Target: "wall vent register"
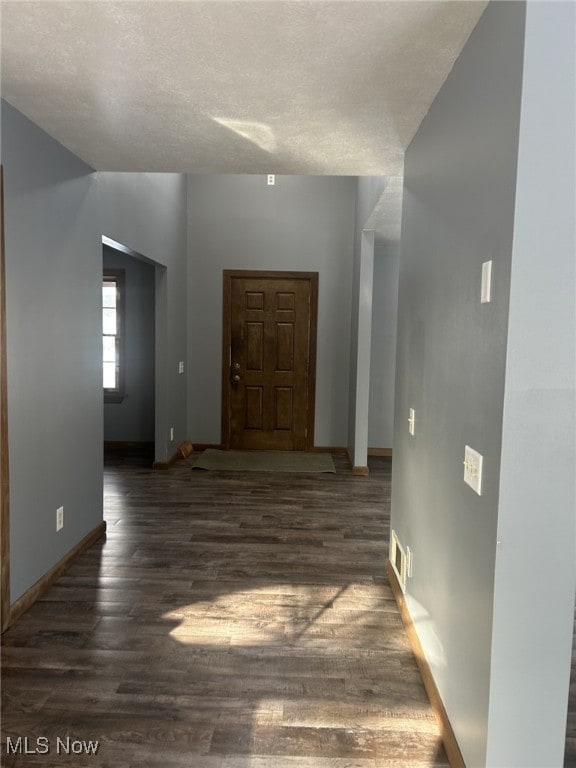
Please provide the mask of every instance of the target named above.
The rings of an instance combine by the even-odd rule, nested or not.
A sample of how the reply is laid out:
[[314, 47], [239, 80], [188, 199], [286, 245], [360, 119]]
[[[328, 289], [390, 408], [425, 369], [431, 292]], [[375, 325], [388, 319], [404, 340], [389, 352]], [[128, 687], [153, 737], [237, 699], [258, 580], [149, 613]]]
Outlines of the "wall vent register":
[[405, 593], [406, 587], [406, 581], [408, 569], [406, 553], [400, 543], [396, 533], [393, 529], [391, 533], [390, 552], [390, 561], [403, 593]]

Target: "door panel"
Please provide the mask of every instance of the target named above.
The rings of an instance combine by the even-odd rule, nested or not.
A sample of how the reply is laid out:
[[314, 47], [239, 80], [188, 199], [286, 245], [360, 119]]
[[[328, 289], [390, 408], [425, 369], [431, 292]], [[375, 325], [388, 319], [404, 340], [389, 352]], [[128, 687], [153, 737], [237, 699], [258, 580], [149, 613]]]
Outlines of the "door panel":
[[245, 386], [245, 405], [244, 428], [248, 430], [255, 430], [259, 431], [263, 429], [264, 425], [263, 410], [263, 388], [260, 386]]
[[280, 322], [276, 324], [276, 349], [277, 353], [276, 370], [283, 373], [294, 372], [294, 367], [295, 363], [294, 356], [294, 338], [295, 332], [293, 323], [288, 323]]
[[302, 450], [309, 446], [310, 423], [314, 412], [314, 382], [316, 318], [317, 292], [317, 275], [313, 273], [278, 273], [224, 272], [224, 341], [226, 365], [223, 374], [223, 445], [234, 448]]
[[294, 408], [293, 401], [293, 389], [290, 387], [275, 387], [275, 406], [274, 410], [275, 416], [275, 431], [291, 431], [293, 427], [293, 412]]
[[245, 366], [247, 372], [259, 372], [263, 371], [264, 357], [264, 322], [246, 322], [245, 326], [246, 336], [246, 361]]

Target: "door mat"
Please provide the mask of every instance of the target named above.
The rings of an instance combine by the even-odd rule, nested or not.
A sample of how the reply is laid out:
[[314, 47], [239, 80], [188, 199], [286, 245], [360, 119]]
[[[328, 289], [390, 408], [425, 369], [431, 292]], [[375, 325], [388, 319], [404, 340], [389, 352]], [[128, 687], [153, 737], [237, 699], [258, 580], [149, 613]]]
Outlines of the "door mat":
[[225, 451], [214, 449], [205, 449], [193, 465], [193, 469], [232, 471], [285, 472], [302, 473], [313, 473], [336, 472], [331, 453], [316, 453], [296, 451], [255, 451], [233, 450]]

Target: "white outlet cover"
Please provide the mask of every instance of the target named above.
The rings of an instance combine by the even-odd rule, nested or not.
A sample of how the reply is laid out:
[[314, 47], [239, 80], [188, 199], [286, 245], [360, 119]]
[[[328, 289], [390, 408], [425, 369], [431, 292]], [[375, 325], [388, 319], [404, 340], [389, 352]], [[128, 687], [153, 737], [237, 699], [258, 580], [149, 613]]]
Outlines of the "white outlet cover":
[[63, 505], [56, 510], [56, 530], [57, 532], [61, 530], [63, 528], [64, 524], [64, 510]]
[[478, 495], [481, 495], [482, 487], [482, 474], [483, 456], [466, 444], [465, 448], [464, 467], [464, 482], [468, 484]]
[[179, 374], [183, 374], [184, 372], [184, 362], [180, 360], [178, 370]]
[[267, 179], [267, 184], [272, 186], [275, 185], [275, 175], [273, 174], [268, 174]]

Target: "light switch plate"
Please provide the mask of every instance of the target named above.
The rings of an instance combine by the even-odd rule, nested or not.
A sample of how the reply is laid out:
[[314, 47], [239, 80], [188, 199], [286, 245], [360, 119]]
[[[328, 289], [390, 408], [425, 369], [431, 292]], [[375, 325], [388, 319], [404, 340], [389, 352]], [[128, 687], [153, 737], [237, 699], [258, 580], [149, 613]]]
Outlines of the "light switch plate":
[[464, 469], [464, 481], [479, 495], [481, 495], [482, 485], [482, 474], [483, 456], [467, 445], [465, 446]]
[[184, 372], [184, 362], [180, 360], [178, 370], [179, 374], [183, 374]]
[[487, 303], [491, 302], [492, 276], [492, 260], [482, 263], [481, 295], [481, 303]]
[[412, 408], [410, 408], [409, 411], [408, 425], [409, 433], [410, 435], [414, 436], [415, 432], [415, 410]]

